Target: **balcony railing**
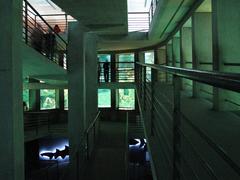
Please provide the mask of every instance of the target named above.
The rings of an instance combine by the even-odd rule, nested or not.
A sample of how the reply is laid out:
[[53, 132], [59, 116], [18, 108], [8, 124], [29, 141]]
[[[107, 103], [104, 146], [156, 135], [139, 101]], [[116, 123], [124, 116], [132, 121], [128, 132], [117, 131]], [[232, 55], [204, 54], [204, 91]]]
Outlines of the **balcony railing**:
[[[227, 151], [230, 144], [219, 143], [214, 135], [214, 131], [218, 130], [219, 135], [227, 130], [231, 133], [227, 124], [223, 125], [222, 121], [218, 121], [221, 125], [221, 129], [215, 129], [214, 121], [208, 124], [212, 127], [210, 134], [208, 129], [204, 123], [205, 120], [192, 114], [191, 119], [185, 113], [193, 111], [196, 106], [188, 107], [188, 112], [184, 106], [184, 93], [181, 93], [181, 83], [182, 79], [187, 79], [206, 84], [219, 88], [230, 90], [236, 92], [240, 93], [240, 78], [239, 73], [226, 73], [210, 71], [205, 71], [173, 67], [161, 65], [157, 65], [138, 63], [137, 70], [138, 98], [141, 117], [144, 121], [145, 128], [147, 132], [148, 137], [153, 141], [152, 137], [156, 138], [154, 142], [161, 148], [160, 152], [156, 150], [155, 157], [159, 154], [158, 159], [154, 158], [155, 165], [164, 164], [162, 167], [166, 167], [165, 172], [163, 168], [162, 172], [166, 176], [173, 176], [173, 179], [181, 179], [188, 173], [193, 175], [193, 179], [213, 179], [226, 179], [226, 175], [234, 179], [239, 179], [240, 175], [240, 167], [238, 161]], [[158, 78], [159, 72], [163, 73], [167, 79], [171, 77], [167, 76], [170, 74], [172, 79], [172, 84], [167, 80], [160, 82]], [[147, 77], [147, 68], [151, 68], [150, 79]], [[238, 138], [237, 134], [233, 131], [231, 139]], [[238, 147], [232, 143], [232, 149], [237, 152]], [[216, 117], [209, 113], [207, 116]], [[163, 160], [159, 163], [160, 155]], [[234, 121], [227, 121], [230, 125]], [[197, 123], [199, 118], [202, 123]], [[222, 112], [214, 112], [215, 115]], [[221, 120], [219, 114], [217, 120]], [[229, 134], [223, 136], [229, 138]], [[188, 170], [183, 173], [183, 169]], [[201, 172], [199, 177], [199, 172]]]
[[[52, 61], [66, 69], [67, 68], [66, 55], [67, 43], [58, 33], [32, 6], [27, 0], [24, 0], [23, 7], [23, 41], [28, 45], [33, 48], [40, 53], [45, 56]], [[40, 22], [41, 19], [41, 24]]]
[[[108, 77], [108, 82], [134, 82], [135, 80], [135, 63], [133, 62], [112, 62], [114, 63], [109, 63], [109, 70], [108, 74], [109, 78]], [[98, 77], [99, 82], [105, 82], [105, 77], [104, 79], [105, 73], [103, 68], [104, 62], [99, 62], [98, 67], [99, 65], [99, 77]]]

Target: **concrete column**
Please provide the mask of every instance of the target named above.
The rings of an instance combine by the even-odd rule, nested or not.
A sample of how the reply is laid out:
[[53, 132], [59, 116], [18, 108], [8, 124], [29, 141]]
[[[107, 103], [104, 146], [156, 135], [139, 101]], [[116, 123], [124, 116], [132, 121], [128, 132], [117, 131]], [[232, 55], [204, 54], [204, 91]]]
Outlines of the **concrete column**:
[[179, 32], [177, 35], [173, 37], [172, 44], [172, 49], [173, 47], [172, 51], [173, 57], [172, 56], [173, 60], [173, 66], [178, 67], [180, 67], [180, 37]]
[[[181, 67], [183, 68], [187, 68], [191, 69], [193, 68], [192, 59], [192, 27], [186, 26], [188, 27], [183, 27], [181, 31], [181, 53], [182, 57], [181, 61]], [[183, 79], [183, 89], [190, 90], [192, 91], [192, 84], [193, 84], [191, 80]]]
[[0, 3], [0, 21], [1, 27], [0, 31], [1, 35], [0, 48], [0, 57], [1, 61], [0, 66], [0, 82], [1, 86], [0, 91], [1, 96], [0, 107], [0, 151], [1, 156], [0, 171], [0, 180], [24, 180], [24, 139], [23, 116], [22, 83], [22, 63], [21, 54], [22, 32], [22, 1], [18, 0], [11, 0], [5, 1], [1, 0]]
[[[29, 89], [29, 110], [32, 111], [39, 111], [40, 109], [40, 90], [38, 89]], [[29, 83], [37, 83], [40, 81], [33, 79], [29, 79]]]
[[58, 100], [59, 105], [59, 109], [63, 111], [64, 109], [64, 89], [59, 89], [59, 102]]
[[84, 157], [84, 152], [81, 140], [84, 132], [86, 119], [86, 92], [85, 69], [84, 36], [84, 29], [82, 25], [78, 23], [69, 23], [69, 31], [68, 56], [68, 75], [69, 97], [69, 103], [68, 122], [68, 126], [70, 150], [70, 175], [71, 175], [70, 179], [74, 180], [78, 180], [80, 177], [80, 172], [84, 167], [83, 161]]
[[[212, 1], [213, 21], [213, 70], [218, 71], [224, 72], [239, 73], [240, 71], [240, 62], [239, 64], [240, 54], [239, 48], [240, 40], [240, 25], [239, 21], [240, 17], [240, 1], [236, 0], [230, 0], [226, 1], [222, 0]], [[235, 93], [230, 91], [222, 90], [214, 87], [214, 99], [213, 108], [216, 110], [239, 110], [240, 106], [240, 97], [239, 93]]]
[[[210, 12], [195, 12], [192, 18], [193, 42], [193, 69], [208, 70], [212, 70], [212, 17], [212, 13]], [[194, 82], [193, 85], [193, 97], [202, 97], [212, 101], [213, 93], [213, 89], [211, 86]]]
[[110, 66], [111, 70], [111, 77], [109, 78], [111, 78], [110, 82], [116, 82], [116, 55], [117, 54], [113, 53], [111, 55], [111, 62], [110, 60], [111, 64], [110, 62], [111, 68]]
[[[166, 48], [168, 49], [166, 49], [167, 53], [167, 58], [166, 59], [168, 60], [166, 61], [168, 66], [174, 66], [173, 59], [173, 53], [172, 49], [173, 51], [172, 45], [172, 41], [173, 40], [169, 41]], [[168, 83], [172, 83], [172, 78], [173, 78], [171, 74], [167, 74], [167, 81]]]
[[[164, 46], [157, 50], [158, 62], [157, 60], [156, 64], [160, 64], [164, 65], [162, 64], [166, 65], [166, 47]], [[165, 73], [158, 71], [158, 78], [156, 78], [160, 81], [166, 82], [166, 73]]]
[[84, 149], [85, 149], [84, 145], [82, 141], [83, 134], [86, 129], [89, 125], [91, 121], [93, 121], [96, 115], [97, 111], [97, 61], [96, 40], [96, 36], [91, 33], [86, 33], [84, 28], [81, 24], [77, 23], [70, 23], [69, 39], [68, 50], [69, 74], [69, 106], [68, 121], [70, 149], [70, 153], [71, 179], [79, 179], [81, 176], [85, 166], [84, 161], [85, 157]]
[[85, 79], [86, 89], [86, 99], [87, 97], [86, 104], [86, 123], [88, 127], [89, 123], [93, 121], [97, 113], [98, 109], [98, 103], [97, 105], [98, 100], [97, 89], [98, 91], [97, 72], [97, 56], [96, 35], [92, 33], [85, 33], [84, 39], [85, 55], [85, 75], [86, 81]]

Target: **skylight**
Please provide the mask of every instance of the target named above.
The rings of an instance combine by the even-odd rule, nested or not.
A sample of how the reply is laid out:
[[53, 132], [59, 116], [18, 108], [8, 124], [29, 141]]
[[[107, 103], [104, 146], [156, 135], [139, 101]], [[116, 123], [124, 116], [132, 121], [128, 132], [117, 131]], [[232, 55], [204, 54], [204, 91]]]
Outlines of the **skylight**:
[[150, 5], [152, 0], [128, 0], [128, 32], [132, 32], [136, 31], [147, 32], [149, 29], [149, 13]]
[[150, 8], [151, 0], [128, 0], [128, 12], [148, 12]]
[[64, 14], [65, 12], [59, 7], [51, 1], [49, 0], [28, 0], [28, 1], [41, 15], [52, 14]]

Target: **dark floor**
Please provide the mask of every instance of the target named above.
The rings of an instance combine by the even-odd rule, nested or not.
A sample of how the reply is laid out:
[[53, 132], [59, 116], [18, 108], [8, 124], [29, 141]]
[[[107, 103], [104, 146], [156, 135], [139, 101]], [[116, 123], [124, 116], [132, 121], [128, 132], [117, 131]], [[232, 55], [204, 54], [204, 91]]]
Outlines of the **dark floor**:
[[100, 133], [99, 138], [94, 155], [93, 159], [91, 161], [90, 166], [88, 169], [86, 180], [124, 180], [125, 178], [125, 142], [125, 123], [117, 122], [108, 122], [102, 121], [100, 127]]

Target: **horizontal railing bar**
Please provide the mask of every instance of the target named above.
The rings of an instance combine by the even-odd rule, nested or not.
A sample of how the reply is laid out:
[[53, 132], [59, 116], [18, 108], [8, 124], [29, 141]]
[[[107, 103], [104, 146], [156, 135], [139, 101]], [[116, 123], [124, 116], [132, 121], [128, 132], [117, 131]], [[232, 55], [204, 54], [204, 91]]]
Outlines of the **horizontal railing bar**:
[[173, 67], [169, 66], [160, 65], [146, 64], [137, 62], [137, 64], [142, 66], [147, 67], [158, 70], [158, 71], [162, 71], [185, 78], [200, 82], [211, 85], [217, 87], [234, 91], [239, 92], [240, 92], [240, 74], [238, 73], [226, 73], [210, 71], [206, 71], [190, 69]]
[[193, 152], [200, 162], [200, 164], [207, 172], [214, 180], [218, 180], [218, 178], [214, 172], [212, 168], [206, 160], [204, 160], [200, 154], [189, 139], [183, 132], [181, 129], [179, 131], [182, 136], [187, 142], [191, 148]]
[[191, 128], [195, 130], [202, 139], [204, 139], [211, 148], [226, 162], [240, 177], [240, 167], [234, 162], [223, 148], [217, 144], [205, 133], [199, 128], [195, 125], [182, 113], [181, 114], [182, 116], [186, 123], [187, 122], [190, 126]]

